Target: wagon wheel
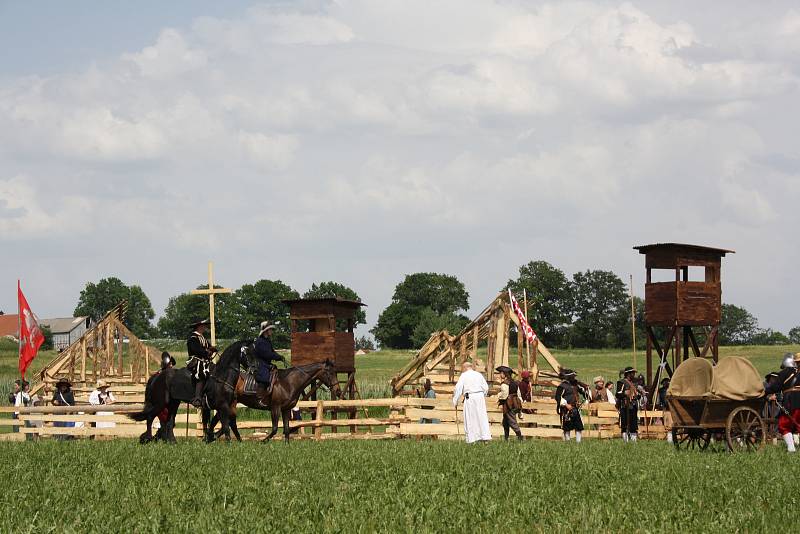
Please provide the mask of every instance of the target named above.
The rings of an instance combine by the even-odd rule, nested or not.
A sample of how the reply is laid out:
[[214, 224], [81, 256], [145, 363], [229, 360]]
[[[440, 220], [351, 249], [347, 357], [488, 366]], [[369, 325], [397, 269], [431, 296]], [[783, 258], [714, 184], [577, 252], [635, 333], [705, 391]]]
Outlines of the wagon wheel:
[[740, 406], [733, 410], [728, 417], [726, 427], [726, 438], [729, 451], [734, 452], [746, 451], [749, 452], [761, 450], [765, 446], [766, 425], [758, 412], [751, 408], [744, 406]]
[[673, 427], [672, 432], [673, 443], [677, 450], [698, 450], [702, 451], [707, 449], [711, 440], [711, 432], [703, 429], [679, 427]]

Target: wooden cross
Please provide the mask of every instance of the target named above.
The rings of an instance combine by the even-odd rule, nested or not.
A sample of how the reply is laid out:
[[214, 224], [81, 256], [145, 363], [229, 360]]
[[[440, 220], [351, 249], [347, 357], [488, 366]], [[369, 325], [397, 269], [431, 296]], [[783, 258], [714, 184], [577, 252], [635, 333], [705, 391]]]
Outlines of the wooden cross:
[[209, 299], [209, 314], [210, 328], [211, 344], [216, 347], [215, 328], [215, 294], [221, 294], [232, 293], [232, 290], [228, 288], [215, 288], [213, 280], [213, 263], [209, 260], [208, 267], [208, 289], [192, 290], [190, 293], [194, 295], [208, 295]]

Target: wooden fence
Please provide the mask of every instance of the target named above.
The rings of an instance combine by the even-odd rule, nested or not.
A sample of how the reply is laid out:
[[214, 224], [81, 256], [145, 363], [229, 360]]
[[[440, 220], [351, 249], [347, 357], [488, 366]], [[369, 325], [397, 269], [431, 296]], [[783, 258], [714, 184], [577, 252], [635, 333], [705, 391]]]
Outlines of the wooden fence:
[[[463, 439], [464, 430], [462, 405], [454, 409], [449, 399], [426, 399], [411, 397], [396, 397], [381, 399], [300, 401], [298, 405], [304, 420], [291, 422], [291, 427], [300, 429], [295, 437], [302, 439], [386, 439], [409, 438]], [[25, 434], [40, 437], [66, 436], [112, 438], [135, 438], [145, 430], [144, 423], [132, 421], [124, 414], [142, 409], [141, 405], [113, 405], [99, 406], [0, 408], [0, 426], [17, 426], [17, 433], [0, 434], [0, 439], [21, 439]], [[525, 411], [519, 419], [522, 435], [527, 438], [561, 439], [560, 423], [552, 398], [522, 404]], [[605, 439], [618, 437], [617, 412], [611, 404], [597, 403], [583, 408], [584, 439]], [[262, 419], [252, 419], [241, 409], [238, 427], [247, 439], [261, 439], [272, 427], [267, 413], [261, 412]], [[202, 435], [199, 413], [196, 409], [184, 410], [176, 417], [175, 436], [198, 438]], [[641, 438], [663, 439], [667, 433], [663, 424], [663, 412], [639, 412], [648, 423], [639, 425]], [[503, 437], [502, 413], [490, 397], [487, 407], [493, 437]], [[10, 419], [10, 413], [19, 412], [18, 419]]]

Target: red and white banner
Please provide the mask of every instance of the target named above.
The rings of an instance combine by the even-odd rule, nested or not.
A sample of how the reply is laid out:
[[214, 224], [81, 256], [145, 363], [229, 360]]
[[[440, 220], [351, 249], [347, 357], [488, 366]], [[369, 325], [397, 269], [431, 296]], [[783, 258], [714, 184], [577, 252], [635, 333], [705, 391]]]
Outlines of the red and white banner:
[[32, 361], [36, 357], [38, 350], [44, 341], [44, 336], [41, 331], [36, 317], [33, 313], [22, 291], [18, 280], [18, 300], [20, 328], [19, 335], [20, 342], [19, 347], [19, 368], [22, 378], [24, 379], [25, 372]]
[[533, 343], [537, 336], [529, 324], [525, 315], [525, 314], [514, 297], [509, 289], [508, 293], [511, 307], [518, 317], [522, 331], [529, 343]]

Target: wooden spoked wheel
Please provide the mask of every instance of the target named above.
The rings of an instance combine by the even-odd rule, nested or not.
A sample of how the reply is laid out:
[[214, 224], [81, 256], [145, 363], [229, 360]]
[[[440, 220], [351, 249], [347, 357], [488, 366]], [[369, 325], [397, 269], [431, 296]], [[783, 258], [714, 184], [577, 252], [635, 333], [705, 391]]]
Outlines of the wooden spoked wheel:
[[729, 452], [754, 452], [760, 450], [765, 446], [766, 426], [760, 414], [754, 409], [744, 406], [740, 406], [733, 410], [728, 417], [726, 427], [726, 439]]
[[698, 450], [703, 451], [707, 449], [711, 441], [712, 436], [710, 431], [703, 429], [679, 427], [673, 427], [672, 432], [673, 443], [677, 450]]

